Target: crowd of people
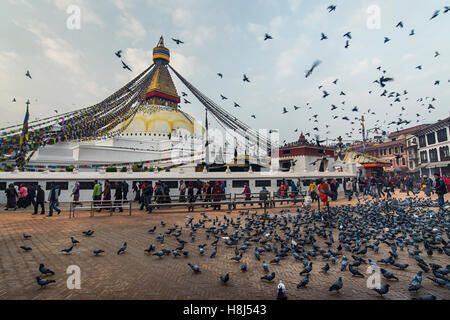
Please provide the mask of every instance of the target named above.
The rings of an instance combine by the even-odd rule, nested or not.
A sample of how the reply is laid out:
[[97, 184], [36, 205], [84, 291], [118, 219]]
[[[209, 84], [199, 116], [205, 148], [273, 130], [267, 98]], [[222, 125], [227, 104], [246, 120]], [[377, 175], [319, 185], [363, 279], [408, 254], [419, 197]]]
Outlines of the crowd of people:
[[[438, 203], [440, 207], [444, 207], [444, 196], [450, 189], [450, 178], [435, 173], [432, 179], [426, 175], [418, 178], [409, 175], [403, 176], [389, 176], [380, 175], [347, 179], [342, 182], [345, 195], [350, 202], [353, 196], [370, 196], [374, 199], [390, 199], [396, 191], [405, 192], [407, 196], [414, 195], [422, 192], [428, 197], [435, 193], [438, 197]], [[220, 210], [220, 201], [226, 199], [226, 181], [204, 182], [198, 180], [186, 182], [181, 180], [178, 187], [178, 202], [185, 202], [189, 203], [204, 202], [204, 207], [212, 206], [216, 210]], [[45, 215], [45, 192], [40, 184], [9, 184], [5, 191], [7, 202], [5, 210], [32, 207], [34, 216], [38, 213], [40, 207], [40, 215]], [[110, 182], [106, 179], [103, 184], [96, 180], [93, 187], [92, 195], [93, 205], [97, 212], [104, 210], [123, 212], [123, 203], [128, 201], [129, 184], [125, 181]], [[140, 209], [152, 213], [152, 202], [157, 204], [170, 203], [177, 200], [171, 196], [169, 184], [158, 180], [153, 187], [152, 182], [139, 182], [133, 185], [134, 201], [140, 203]], [[338, 198], [339, 181], [335, 179], [310, 180], [306, 192], [311, 201], [320, 201], [325, 207], [330, 200], [335, 202]], [[296, 198], [302, 190], [302, 183], [299, 178], [297, 182], [283, 180], [274, 196], [280, 198]], [[62, 210], [58, 208], [61, 188], [58, 184], [53, 184], [48, 195], [49, 209], [48, 216], [52, 216], [55, 210], [59, 215]], [[71, 193], [74, 207], [83, 205], [80, 201], [80, 183], [76, 182]], [[259, 193], [259, 200], [263, 202], [268, 199], [270, 194], [266, 187], [262, 187]], [[246, 201], [252, 199], [252, 192], [248, 184], [245, 184], [242, 193]]]

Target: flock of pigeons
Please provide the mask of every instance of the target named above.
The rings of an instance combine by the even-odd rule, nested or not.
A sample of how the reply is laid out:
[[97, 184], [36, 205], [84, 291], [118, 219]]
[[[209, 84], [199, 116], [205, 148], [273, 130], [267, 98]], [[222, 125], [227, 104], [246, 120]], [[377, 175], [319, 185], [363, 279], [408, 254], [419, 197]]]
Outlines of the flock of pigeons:
[[[237, 263], [242, 273], [260, 268], [262, 274], [261, 281], [272, 282], [276, 277], [276, 272], [270, 271], [271, 265], [277, 264], [298, 263], [300, 268], [297, 290], [305, 287], [316, 278], [322, 282], [330, 270], [337, 272], [339, 276], [337, 280], [330, 279], [330, 286], [324, 289], [339, 294], [348, 278], [361, 278], [365, 286], [365, 275], [357, 268], [365, 266], [379, 272], [385, 283], [371, 289], [381, 296], [388, 294], [392, 281], [399, 282], [398, 274], [407, 270], [416, 273], [410, 282], [397, 286], [396, 290], [402, 287], [413, 293], [420, 292], [422, 287], [439, 286], [450, 290], [450, 265], [443, 266], [436, 263], [435, 256], [450, 255], [450, 226], [447, 213], [444, 209], [432, 210], [437, 205], [429, 199], [420, 199], [416, 196], [403, 200], [393, 200], [385, 202], [373, 202], [366, 200], [355, 206], [346, 205], [330, 208], [328, 212], [312, 212], [299, 209], [293, 214], [284, 211], [264, 219], [260, 214], [241, 211], [239, 217], [229, 218], [224, 214], [223, 219], [209, 217], [203, 212], [197, 221], [188, 215], [183, 226], [177, 225], [169, 226], [163, 221], [158, 225], [152, 226], [147, 232], [151, 235], [157, 234], [153, 242], [142, 253], [154, 256], [160, 259], [169, 259], [171, 255], [174, 263], [182, 263], [179, 257], [186, 261], [204, 256], [213, 259], [228, 250], [234, 250], [234, 256], [230, 259]], [[36, 277], [39, 286], [44, 287], [56, 281], [43, 277], [56, 274], [41, 263], [39, 269], [41, 275]], [[287, 300], [286, 285], [281, 280], [277, 289], [277, 299]], [[185, 262], [194, 274], [202, 274], [202, 266], [189, 262]], [[70, 247], [60, 250], [65, 254], [70, 254], [73, 248], [81, 242], [72, 237]], [[229, 273], [218, 275], [218, 281], [225, 285], [232, 280]], [[176, 240], [177, 248], [169, 249], [164, 243], [167, 238]], [[117, 255], [127, 254], [127, 241], [118, 249]], [[105, 251], [98, 248], [91, 252], [98, 257]], [[436, 299], [434, 295], [416, 296], [419, 299]], [[84, 236], [91, 237], [95, 233], [92, 229], [83, 232]], [[197, 254], [189, 251], [187, 246], [199, 248]], [[33, 249], [29, 246], [20, 246], [25, 252]], [[31, 235], [23, 234], [24, 240], [31, 240]], [[381, 252], [389, 252], [388, 257], [380, 257]], [[209, 243], [197, 239], [204, 236]]]

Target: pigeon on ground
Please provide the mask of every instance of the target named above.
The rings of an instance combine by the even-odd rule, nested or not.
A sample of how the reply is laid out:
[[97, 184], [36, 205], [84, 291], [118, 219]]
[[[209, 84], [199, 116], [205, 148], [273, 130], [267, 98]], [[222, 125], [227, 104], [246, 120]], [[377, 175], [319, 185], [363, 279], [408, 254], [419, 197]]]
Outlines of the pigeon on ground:
[[40, 278], [38, 275], [36, 278], [38, 285], [40, 285], [41, 288], [45, 288], [48, 284], [55, 283], [57, 282], [55, 280], [51, 280]]

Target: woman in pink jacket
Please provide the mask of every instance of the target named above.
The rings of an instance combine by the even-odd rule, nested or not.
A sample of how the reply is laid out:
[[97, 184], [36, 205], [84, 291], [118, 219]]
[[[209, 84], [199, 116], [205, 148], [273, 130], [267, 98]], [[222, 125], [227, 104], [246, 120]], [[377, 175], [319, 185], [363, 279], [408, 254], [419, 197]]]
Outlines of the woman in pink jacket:
[[28, 193], [28, 190], [24, 184], [21, 184], [19, 191], [18, 207], [21, 208], [26, 208], [27, 204], [26, 201]]

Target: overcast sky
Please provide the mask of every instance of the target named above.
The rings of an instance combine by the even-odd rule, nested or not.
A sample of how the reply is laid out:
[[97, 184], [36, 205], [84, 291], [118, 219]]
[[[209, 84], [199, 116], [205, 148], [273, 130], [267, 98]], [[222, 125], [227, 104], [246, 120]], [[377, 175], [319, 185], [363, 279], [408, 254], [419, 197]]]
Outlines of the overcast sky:
[[[378, 119], [381, 123], [401, 119], [413, 120], [410, 126], [421, 123], [430, 123], [449, 116], [450, 104], [450, 42], [447, 37], [450, 26], [450, 12], [443, 13], [448, 1], [413, 1], [409, 0], [383, 1], [230, 0], [224, 1], [191, 0], [2, 0], [0, 6], [0, 106], [2, 112], [1, 127], [23, 122], [26, 99], [31, 101], [31, 119], [53, 115], [56, 108], [61, 113], [95, 104], [120, 88], [151, 64], [152, 51], [162, 34], [171, 52], [171, 65], [207, 96], [254, 128], [280, 129], [281, 140], [296, 141], [301, 131], [315, 134], [314, 127], [319, 127], [320, 138], [335, 138], [355, 128], [353, 138], [360, 138], [358, 121], [352, 125], [341, 118], [346, 115], [352, 120], [366, 112], [366, 128], [373, 128]], [[395, 98], [379, 97], [384, 90], [373, 81], [381, 76], [378, 65], [395, 81], [386, 84], [385, 90], [402, 93], [401, 102], [391, 104]], [[82, 22], [80, 30], [69, 30], [66, 25], [69, 15], [66, 11], [71, 3], [80, 6]], [[191, 105], [181, 104], [183, 110], [200, 120], [204, 120], [204, 107], [190, 94]], [[120, 49], [124, 51], [124, 59], [133, 69], [133, 73], [122, 69], [120, 60], [113, 53]], [[305, 73], [316, 59], [323, 61], [307, 79]], [[350, 46], [346, 49], [343, 34], [351, 30]], [[178, 92], [188, 90], [173, 76]], [[437, 100], [432, 103], [435, 108], [430, 114], [427, 108], [432, 96]], [[265, 32], [273, 35], [273, 40], [263, 41]], [[423, 107], [416, 99], [430, 97]], [[181, 39], [186, 44], [176, 45], [171, 37]], [[336, 11], [328, 13], [327, 6], [336, 4]], [[250, 79], [251, 83], [244, 83], [241, 76], [245, 73]], [[375, 28], [378, 23], [374, 6], [379, 9], [379, 29]], [[316, 113], [319, 123], [308, 121]], [[430, 20], [435, 10], [440, 10], [439, 16]], [[327, 40], [320, 41], [322, 31], [328, 36]], [[32, 80], [25, 77], [26, 70], [31, 72]], [[404, 28], [395, 28], [399, 21], [403, 22]], [[331, 96], [321, 98], [325, 89]], [[330, 104], [334, 104], [339, 108], [332, 112]], [[237, 102], [242, 108], [233, 108], [233, 102]], [[289, 110], [288, 114], [282, 114], [283, 106]], [[217, 76], [218, 71], [224, 74], [223, 80]], [[220, 94], [230, 98], [222, 102]], [[392, 39], [385, 45], [384, 36]], [[367, 114], [369, 108], [377, 115]], [[359, 112], [351, 111], [357, 105]], [[416, 35], [409, 36], [412, 28]], [[337, 86], [331, 82], [338, 78]], [[301, 108], [294, 112], [294, 105]], [[441, 54], [435, 58], [435, 50]], [[422, 64], [422, 70], [415, 69]]]

